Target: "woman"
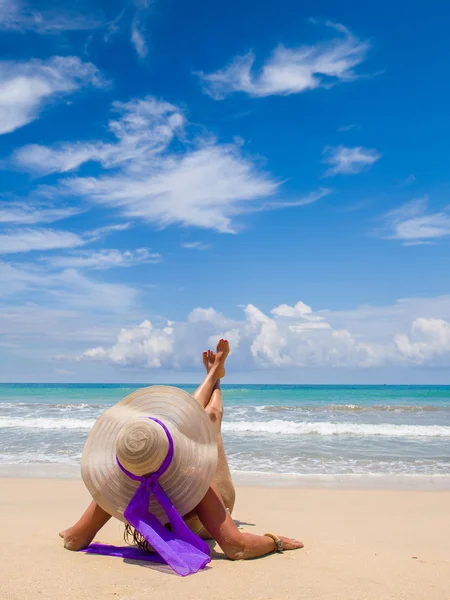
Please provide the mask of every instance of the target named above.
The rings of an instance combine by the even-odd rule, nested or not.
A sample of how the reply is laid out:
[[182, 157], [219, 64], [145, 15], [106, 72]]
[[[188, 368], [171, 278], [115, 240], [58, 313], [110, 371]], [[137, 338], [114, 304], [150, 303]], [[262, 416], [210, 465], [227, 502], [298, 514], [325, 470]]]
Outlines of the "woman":
[[[193, 510], [182, 513], [185, 522], [191, 531], [204, 539], [215, 539], [229, 560], [250, 559], [268, 554], [274, 551], [291, 550], [303, 547], [302, 543], [293, 539], [272, 534], [256, 535], [239, 531], [231, 516], [235, 502], [235, 493], [221, 434], [221, 427], [223, 415], [223, 406], [220, 382], [225, 374], [225, 362], [229, 352], [229, 343], [225, 340], [219, 340], [216, 353], [209, 351], [203, 353], [203, 360], [207, 373], [205, 379], [193, 395], [208, 417], [211, 425], [214, 444], [214, 461], [215, 474], [202, 497]], [[59, 534], [64, 538], [64, 547], [70, 550], [80, 550], [86, 548], [113, 514], [124, 521], [124, 511], [115, 512], [115, 500], [105, 500], [104, 490], [95, 488], [104, 484], [94, 482], [99, 476], [92, 465], [93, 444], [98, 444], [94, 434], [95, 426], [90, 438], [94, 436], [94, 442], [88, 441], [84, 453], [89, 456], [84, 460], [86, 470], [90, 469], [94, 472], [83, 477], [94, 498], [88, 508], [77, 523]], [[127, 462], [126, 469], [120, 462], [128, 459], [122, 457], [117, 449], [117, 462], [124, 473], [133, 479], [145, 480], [132, 475], [132, 460]], [[149, 549], [147, 540], [127, 524], [127, 532], [132, 534], [135, 542], [142, 548]], [[158, 424], [166, 428], [156, 417], [157, 425], [141, 419], [139, 423], [139, 427], [155, 427], [160, 430]], [[197, 473], [204, 473], [207, 464], [204, 469], [199, 469], [185, 482], [191, 484]], [[95, 500], [97, 491], [100, 501], [109, 511], [104, 510]], [[202, 409], [196, 417], [200, 421], [205, 417]], [[127, 400], [129, 407], [135, 407], [136, 400]], [[192, 413], [199, 409], [194, 406], [195, 411], [189, 410], [189, 418], [193, 419]], [[175, 505], [181, 506], [182, 502], [171, 499]], [[128, 496], [126, 503], [136, 488], [136, 484]], [[173, 409], [178, 411], [179, 404], [173, 404]], [[209, 447], [206, 442], [198, 450]], [[200, 433], [196, 432], [192, 439], [199, 437]], [[135, 430], [130, 437], [137, 438]], [[178, 389], [179, 395], [185, 393]], [[177, 489], [175, 483], [171, 489]], [[210, 435], [209, 431], [203, 435]], [[154, 388], [145, 388], [150, 391]]]

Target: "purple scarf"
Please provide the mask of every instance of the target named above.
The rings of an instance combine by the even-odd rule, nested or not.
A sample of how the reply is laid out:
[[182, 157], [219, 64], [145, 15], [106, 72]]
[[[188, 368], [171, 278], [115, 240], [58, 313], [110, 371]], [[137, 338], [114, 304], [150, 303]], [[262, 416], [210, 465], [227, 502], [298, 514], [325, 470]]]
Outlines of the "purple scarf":
[[[171, 463], [173, 457], [174, 447], [173, 440], [170, 433], [164, 424], [156, 418], [148, 417], [159, 424], [165, 430], [169, 443], [169, 449], [166, 457], [160, 467], [155, 473], [144, 476], [137, 476], [129, 472], [122, 466], [117, 457], [117, 462], [122, 471], [132, 479], [141, 482], [124, 512], [125, 520], [138, 531], [154, 549], [156, 553], [149, 554], [137, 548], [129, 547], [118, 547], [102, 544], [91, 544], [84, 552], [94, 554], [98, 554], [121, 557], [126, 559], [150, 561], [169, 564], [177, 574], [184, 576], [195, 573], [206, 566], [211, 560], [207, 543], [190, 530], [165, 493], [158, 480], [164, 474]], [[172, 532], [165, 528], [154, 515], [149, 512], [149, 501], [152, 493], [166, 513], [172, 528]]]

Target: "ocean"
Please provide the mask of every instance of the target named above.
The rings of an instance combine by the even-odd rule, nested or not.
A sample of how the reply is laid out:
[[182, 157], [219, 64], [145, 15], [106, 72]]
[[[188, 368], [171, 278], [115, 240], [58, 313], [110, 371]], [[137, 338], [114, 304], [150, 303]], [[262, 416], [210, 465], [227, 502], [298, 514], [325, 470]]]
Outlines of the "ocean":
[[[450, 386], [324, 386], [286, 385], [223, 385], [225, 416], [223, 425], [224, 441], [232, 471], [242, 484], [272, 479], [316, 485], [357, 481], [390, 482], [388, 487], [419, 487], [450, 488]], [[140, 386], [124, 384], [0, 384], [0, 475], [31, 476], [69, 476], [77, 473], [84, 442], [97, 417], [107, 408]], [[178, 385], [191, 393], [196, 388], [191, 385]]]

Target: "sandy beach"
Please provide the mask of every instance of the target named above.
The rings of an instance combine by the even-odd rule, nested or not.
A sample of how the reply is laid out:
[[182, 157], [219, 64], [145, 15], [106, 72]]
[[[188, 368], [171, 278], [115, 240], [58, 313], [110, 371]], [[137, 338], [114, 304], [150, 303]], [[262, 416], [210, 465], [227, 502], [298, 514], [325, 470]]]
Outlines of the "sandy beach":
[[[56, 599], [96, 599], [139, 600], [163, 593], [166, 600], [178, 599], [189, 600], [205, 599], [229, 600], [247, 597], [263, 600], [289, 598], [344, 600], [386, 599], [449, 600], [450, 593], [450, 492], [306, 489], [294, 488], [239, 488], [234, 516], [246, 530], [259, 533], [269, 530], [296, 537], [305, 543], [305, 549], [251, 561], [235, 563], [224, 559], [217, 547], [213, 554], [213, 562], [205, 571], [187, 578], [178, 577], [166, 567], [126, 563], [122, 559], [74, 553], [64, 550], [57, 532], [76, 520], [90, 498], [82, 483], [76, 480], [4, 479], [0, 480], [0, 522], [4, 541], [0, 550], [0, 596], [1, 600]], [[109, 523], [97, 540], [120, 545], [123, 526], [118, 521]]]

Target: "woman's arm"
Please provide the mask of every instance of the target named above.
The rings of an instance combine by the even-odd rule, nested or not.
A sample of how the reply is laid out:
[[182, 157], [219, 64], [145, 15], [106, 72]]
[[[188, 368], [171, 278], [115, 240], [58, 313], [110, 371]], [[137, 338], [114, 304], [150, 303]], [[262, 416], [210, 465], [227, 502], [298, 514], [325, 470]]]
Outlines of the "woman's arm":
[[[196, 510], [199, 518], [204, 526], [212, 536], [218, 543], [228, 558], [235, 560], [249, 559], [259, 557], [270, 553], [275, 550], [275, 544], [274, 540], [267, 536], [262, 536], [240, 532], [213, 486], [212, 486], [198, 506]], [[283, 542], [283, 550], [289, 550], [303, 547], [302, 543], [289, 538], [279, 537]]]

